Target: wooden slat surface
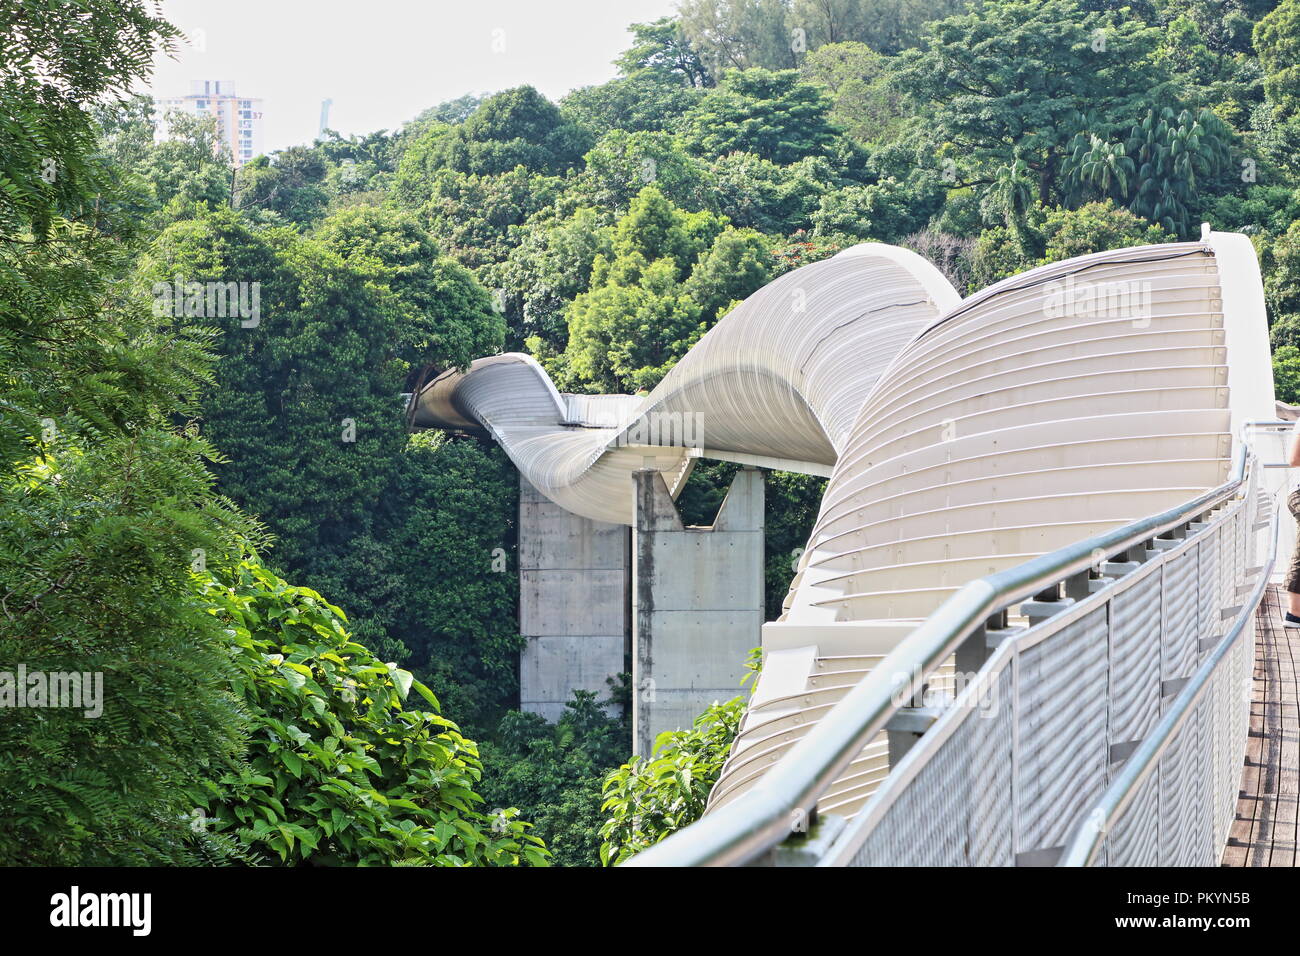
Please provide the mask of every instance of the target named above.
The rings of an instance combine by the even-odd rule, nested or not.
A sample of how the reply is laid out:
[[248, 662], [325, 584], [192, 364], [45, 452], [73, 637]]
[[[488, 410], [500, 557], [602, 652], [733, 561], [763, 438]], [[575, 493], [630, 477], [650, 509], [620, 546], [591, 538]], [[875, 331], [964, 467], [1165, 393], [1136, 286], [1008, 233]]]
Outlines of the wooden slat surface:
[[1224, 866], [1275, 867], [1296, 867], [1297, 829], [1300, 813], [1300, 699], [1296, 662], [1300, 655], [1300, 629], [1283, 627], [1286, 595], [1276, 585], [1268, 589], [1257, 615], [1255, 664], [1249, 735], [1237, 810], [1223, 858]]

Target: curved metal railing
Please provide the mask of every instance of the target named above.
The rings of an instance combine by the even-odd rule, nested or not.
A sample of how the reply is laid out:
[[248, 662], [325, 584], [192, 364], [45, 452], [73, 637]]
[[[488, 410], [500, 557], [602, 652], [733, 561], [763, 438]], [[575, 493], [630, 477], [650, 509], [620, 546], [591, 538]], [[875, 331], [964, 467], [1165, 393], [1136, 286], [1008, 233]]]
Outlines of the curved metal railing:
[[1102, 557], [1113, 557], [1202, 518], [1236, 498], [1243, 491], [1250, 469], [1250, 448], [1244, 437], [1229, 481], [1181, 505], [1065, 547], [965, 585], [930, 616], [751, 788], [737, 799], [626, 862], [625, 866], [674, 866], [741, 865], [757, 860], [815, 817], [817, 800], [906, 703], [922, 691], [928, 678], [969, 640], [980, 638], [990, 618], [1077, 575], [1087, 575]]
[[1279, 510], [1275, 501], [1269, 525], [1269, 549], [1267, 557], [1257, 573], [1257, 579], [1232, 626], [1197, 669], [1157, 723], [1143, 740], [1090, 811], [1083, 814], [1059, 861], [1060, 866], [1092, 866], [1103, 847], [1105, 838], [1133, 802], [1143, 786], [1159, 768], [1161, 760], [1212, 688], [1231, 652], [1236, 649], [1267, 589], [1277, 556]]

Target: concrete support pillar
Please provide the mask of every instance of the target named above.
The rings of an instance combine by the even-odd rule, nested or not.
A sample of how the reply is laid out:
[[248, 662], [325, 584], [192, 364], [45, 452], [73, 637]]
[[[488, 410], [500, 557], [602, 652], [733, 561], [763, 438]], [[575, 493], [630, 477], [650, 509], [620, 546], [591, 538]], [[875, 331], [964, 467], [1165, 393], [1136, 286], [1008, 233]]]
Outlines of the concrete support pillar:
[[627, 671], [630, 618], [630, 528], [578, 517], [546, 498], [521, 476], [519, 517], [520, 631], [526, 642], [521, 654], [520, 679], [521, 710], [540, 714], [551, 722], [558, 719], [576, 689], [594, 691], [603, 699], [611, 690], [605, 680]]
[[660, 473], [652, 469], [635, 472], [636, 520], [633, 536], [633, 747], [636, 754], [649, 756], [656, 736], [665, 731], [689, 728], [695, 717], [714, 701], [727, 700], [742, 692], [740, 685], [748, 650], [760, 644], [764, 612], [764, 485], [761, 472], [747, 468], [738, 473], [711, 528], [685, 527]]

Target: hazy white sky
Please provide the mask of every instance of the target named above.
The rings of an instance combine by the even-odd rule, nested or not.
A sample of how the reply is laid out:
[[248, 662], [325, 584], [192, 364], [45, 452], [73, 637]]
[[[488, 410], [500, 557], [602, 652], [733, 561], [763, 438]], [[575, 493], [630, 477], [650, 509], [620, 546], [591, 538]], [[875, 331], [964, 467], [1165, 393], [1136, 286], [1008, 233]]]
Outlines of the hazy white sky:
[[675, 0], [163, 0], [164, 16], [195, 39], [172, 58], [158, 57], [151, 89], [158, 96], [188, 94], [190, 79], [233, 79], [239, 94], [264, 98], [266, 152], [314, 139], [318, 129], [321, 100], [332, 99], [329, 126], [346, 135], [395, 128], [424, 109], [467, 92], [491, 92], [527, 83], [554, 99], [577, 87], [603, 82], [615, 74], [610, 60], [629, 45], [628, 24], [649, 21], [672, 12]]

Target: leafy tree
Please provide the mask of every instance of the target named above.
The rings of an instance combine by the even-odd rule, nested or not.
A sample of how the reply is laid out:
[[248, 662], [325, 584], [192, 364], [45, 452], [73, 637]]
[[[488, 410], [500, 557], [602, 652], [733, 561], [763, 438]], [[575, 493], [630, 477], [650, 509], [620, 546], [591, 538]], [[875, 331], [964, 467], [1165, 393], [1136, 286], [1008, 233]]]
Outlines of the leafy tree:
[[1287, 345], [1300, 346], [1300, 223], [1294, 221], [1284, 234], [1271, 242], [1264, 239], [1256, 239], [1264, 275], [1264, 291], [1271, 323], [1271, 337], [1275, 347]]
[[[126, 103], [130, 87], [147, 77], [155, 48], [170, 48], [179, 34], [141, 1], [87, 0], [76, 5], [17, 0], [0, 8], [0, 379], [0, 660], [9, 679], [0, 683], [4, 715], [0, 722], [0, 861], [26, 865], [103, 865], [191, 863], [228, 857], [229, 844], [192, 841], [181, 817], [190, 808], [184, 791], [214, 765], [239, 753], [243, 723], [228, 683], [230, 671], [221, 630], [189, 592], [191, 562], [219, 559], [255, 528], [212, 491], [213, 448], [186, 425], [211, 367], [207, 335], [178, 329], [114, 280], [138, 241], [139, 222], [114, 193], [116, 178], [95, 151], [93, 104]], [[84, 674], [82, 707], [16, 708], [14, 679], [21, 666], [31, 675]]]
[[705, 331], [697, 301], [680, 290], [678, 272], [670, 259], [663, 258], [647, 265], [635, 283], [604, 282], [576, 298], [568, 309], [569, 335], [566, 358], [572, 374], [599, 391], [633, 393], [650, 390]]
[[394, 335], [393, 352], [406, 373], [430, 364], [466, 367], [475, 358], [499, 351], [504, 338], [504, 321], [493, 309], [491, 298], [467, 269], [440, 254], [432, 238], [412, 214], [388, 208], [362, 207], [340, 211], [323, 222], [315, 235], [379, 291], [390, 314], [387, 322]]
[[1183, 237], [1189, 237], [1197, 227], [1200, 189], [1204, 180], [1221, 172], [1229, 165], [1232, 131], [1208, 109], [1194, 117], [1187, 109], [1178, 114], [1167, 107], [1159, 111], [1152, 109], [1130, 134], [1128, 149], [1137, 172], [1130, 208], [1136, 213]]
[[821, 239], [800, 231], [791, 235], [789, 242], [772, 250], [775, 263], [773, 278], [803, 266], [833, 256], [844, 248], [838, 239]]
[[600, 861], [605, 865], [616, 865], [698, 819], [703, 813], [710, 790], [718, 778], [746, 707], [743, 696], [710, 707], [696, 719], [691, 730], [666, 732], [657, 738], [651, 758], [635, 757], [607, 775], [603, 787], [604, 801], [601, 808], [609, 815], [601, 830]]
[[324, 214], [330, 197], [323, 183], [329, 170], [325, 160], [319, 151], [306, 147], [296, 146], [279, 152], [271, 159], [261, 156], [241, 166], [236, 182], [235, 205], [242, 209], [259, 209], [274, 212], [290, 223], [310, 224]]
[[1215, 228], [1222, 231], [1261, 232], [1275, 235], [1285, 232], [1290, 224], [1300, 218], [1300, 191], [1288, 185], [1250, 186], [1243, 195], [1214, 196], [1207, 213]]
[[407, 124], [408, 127], [432, 122], [453, 125], [463, 122], [470, 117], [487, 98], [486, 94], [465, 93], [459, 97], [446, 101], [423, 111]]
[[204, 431], [230, 458], [218, 468], [221, 490], [264, 519], [281, 542], [276, 555], [284, 567], [348, 601], [358, 615], [358, 636], [386, 655], [397, 652], [383, 642], [382, 629], [364, 613], [369, 605], [354, 573], [344, 573], [349, 558], [364, 552], [379, 515], [375, 506], [390, 485], [406, 436], [398, 395], [402, 376], [393, 351], [397, 336], [381, 300], [362, 275], [322, 242], [301, 238], [286, 228], [255, 231], [236, 212], [222, 209], [171, 226], [161, 234], [139, 268], [141, 282], [171, 285], [177, 275], [185, 282], [240, 283], [257, 284], [260, 299], [257, 318], [186, 316], [183, 322], [198, 329], [220, 323], [224, 333], [214, 381], [204, 396]]
[[[511, 230], [555, 201], [560, 180], [531, 173], [522, 166], [495, 176], [469, 175], [448, 170], [439, 172], [410, 206], [416, 208], [444, 252], [478, 274], [481, 280], [493, 288], [490, 277], [481, 271], [483, 266], [504, 262], [512, 249]], [[397, 188], [399, 198], [406, 196], [399, 173]]]
[[709, 167], [710, 192], [716, 209], [739, 227], [751, 227], [766, 233], [784, 235], [811, 227], [813, 214], [826, 194], [841, 184], [840, 178], [827, 160], [821, 157], [810, 157], [789, 166], [780, 166], [752, 153], [734, 152], [715, 160]]
[[1118, 208], [1110, 201], [1086, 204], [1077, 210], [1056, 209], [1047, 212], [1041, 230], [1044, 246], [1043, 263], [1063, 260], [1096, 252], [1139, 245], [1156, 244], [1173, 241], [1174, 237], [1160, 227], [1136, 216], [1124, 209]]
[[838, 135], [828, 116], [833, 103], [824, 89], [801, 81], [796, 71], [786, 70], [776, 72], [755, 68], [726, 74], [721, 85], [705, 95], [685, 119], [685, 136], [689, 147], [702, 156], [718, 156], [735, 151], [753, 152], [779, 165], [787, 165], [809, 156], [828, 154]]
[[592, 267], [597, 255], [609, 260], [613, 255], [610, 232], [606, 227], [606, 216], [596, 208], [582, 206], [565, 218], [537, 218], [524, 227], [504, 273], [505, 283], [519, 297], [520, 325], [525, 335], [537, 337], [553, 348], [564, 350], [568, 334], [564, 311], [567, 304], [590, 285]]
[[756, 68], [787, 69], [797, 65], [793, 39], [786, 27], [787, 0], [682, 0], [678, 7], [681, 33], [704, 65], [708, 75], [714, 78], [722, 77], [727, 70]]
[[597, 256], [593, 263], [589, 289], [575, 298], [566, 311], [569, 330], [565, 359], [565, 377], [572, 376], [572, 385], [609, 391], [633, 392], [652, 388], [732, 301], [746, 297], [767, 280], [768, 268], [758, 234], [727, 230], [725, 220], [706, 212], [688, 214], [675, 207], [654, 186], [646, 186], [614, 228], [609, 241], [613, 257]]
[[817, 518], [826, 483], [825, 479], [814, 476], [782, 472], [767, 472], [765, 490], [767, 517], [765, 541], [765, 594], [766, 620], [775, 620], [782, 614], [782, 605], [788, 593], [798, 559], [808, 539]]
[[893, 84], [888, 68], [889, 59], [861, 42], [830, 42], [809, 52], [800, 67], [800, 73], [806, 80], [827, 87], [831, 92], [834, 103], [829, 115], [830, 120], [856, 140], [863, 142], [878, 142], [891, 140], [899, 136], [907, 114], [902, 95]]
[[610, 716], [591, 692], [577, 690], [559, 720], [551, 724], [537, 714], [510, 712], [501, 720], [492, 742], [482, 745], [485, 774], [481, 790], [489, 805], [519, 807], [554, 855], [554, 863], [564, 866], [599, 866], [600, 830], [605, 821], [601, 788], [605, 775], [621, 763], [629, 747], [630, 729], [625, 709], [622, 716]]
[[804, 40], [809, 50], [848, 41], [862, 43], [887, 55], [893, 55], [918, 43], [924, 23], [946, 17], [961, 11], [965, 4], [964, 0], [793, 0], [788, 23], [805, 31]]
[[[237, 837], [255, 862], [318, 865], [545, 865], [549, 856], [541, 840], [529, 835], [513, 808], [484, 814], [476, 791], [483, 770], [475, 744], [461, 735], [456, 724], [439, 715], [437, 697], [408, 672], [380, 661], [348, 635], [344, 614], [313, 590], [289, 585], [249, 555], [232, 568], [196, 575], [195, 588], [228, 633], [237, 687], [252, 721], [248, 760], [231, 763], [194, 791], [193, 829]], [[407, 697], [413, 689], [423, 698], [422, 709], [407, 709]]]
[[690, 87], [707, 87], [713, 85], [714, 79], [686, 34], [680, 21], [670, 17], [663, 17], [648, 24], [633, 24], [628, 28], [634, 39], [633, 45], [615, 60], [614, 64], [625, 77], [632, 77], [641, 74], [650, 74], [659, 79]]
[[1292, 404], [1300, 404], [1300, 349], [1293, 345], [1283, 345], [1273, 351], [1272, 364], [1275, 386], [1275, 395], [1278, 400]]
[[986, 230], [976, 239], [971, 259], [969, 292], [973, 292], [998, 280], [1045, 263], [1116, 248], [1172, 241], [1174, 237], [1161, 228], [1106, 200], [1086, 204], [1077, 209], [1047, 208], [1037, 205], [1028, 210], [1016, 230], [1006, 226], [996, 226]]
[[892, 242], [923, 228], [943, 202], [945, 191], [939, 179], [930, 171], [917, 170], [910, 183], [900, 183], [890, 176], [871, 186], [850, 186], [825, 194], [818, 209], [812, 216], [813, 231], [816, 236], [838, 235]]
[[1066, 160], [1089, 112], [1105, 118], [1105, 128], [1090, 130], [1103, 138], [1136, 122], [1150, 102], [1159, 102], [1169, 91], [1170, 78], [1156, 66], [1154, 54], [1162, 38], [1159, 31], [1131, 17], [1082, 10], [1074, 0], [988, 0], [967, 13], [929, 24], [923, 50], [907, 50], [899, 56], [895, 82], [919, 102], [928, 136], [956, 147], [955, 164], [958, 183], [990, 187], [998, 170], [1022, 163], [1039, 201], [1049, 205], [1061, 199]]
[[518, 476], [499, 447], [431, 431], [412, 436], [398, 462], [398, 472], [391, 496], [400, 503], [388, 529], [380, 532], [394, 554], [398, 586], [386, 613], [388, 632], [409, 649], [412, 666], [438, 688], [449, 710], [466, 727], [482, 735], [502, 713], [517, 702], [517, 663], [522, 644], [515, 612], [518, 601], [518, 566], [511, 556], [516, 552], [515, 521], [518, 507]]
[[467, 119], [455, 125], [433, 124], [405, 151], [398, 169], [399, 190], [415, 188], [442, 169], [477, 175], [495, 175], [508, 172], [519, 166], [538, 173], [557, 174], [577, 165], [592, 143], [589, 134], [564, 118], [560, 109], [531, 87], [524, 86], [499, 93], [483, 101]]
[[560, 103], [564, 116], [597, 138], [616, 130], [629, 133], [675, 131], [681, 124], [682, 119], [704, 94], [702, 90], [692, 86], [684, 86], [672, 79], [649, 71], [643, 71], [628, 77], [618, 77], [603, 84], [573, 90]]
[[1292, 184], [1300, 181], [1300, 114], [1284, 117], [1275, 105], [1266, 102], [1252, 111], [1250, 119], [1250, 131], [1252, 135], [1252, 145], [1258, 150], [1261, 157], [1261, 170], [1272, 170], [1275, 179]]
[[569, 193], [588, 205], [616, 213], [627, 211], [633, 200], [645, 186], [653, 184], [674, 204], [692, 211], [710, 207], [710, 186], [707, 169], [699, 159], [684, 152], [675, 138], [663, 132], [630, 132], [614, 130], [602, 137], [585, 158], [585, 169]]
[[698, 305], [703, 318], [710, 326], [737, 303], [767, 283], [771, 272], [770, 241], [755, 231], [728, 229], [718, 235], [711, 246], [696, 262], [684, 287]]
[[1300, 112], [1300, 0], [1283, 0], [1254, 26], [1253, 42], [1265, 74], [1264, 84], [1269, 98], [1283, 110], [1284, 116]]
[[1245, 53], [1251, 51], [1252, 33], [1255, 23], [1277, 5], [1277, 0], [1165, 0], [1162, 12], [1166, 19], [1187, 18], [1195, 23], [1211, 51], [1220, 56]]

